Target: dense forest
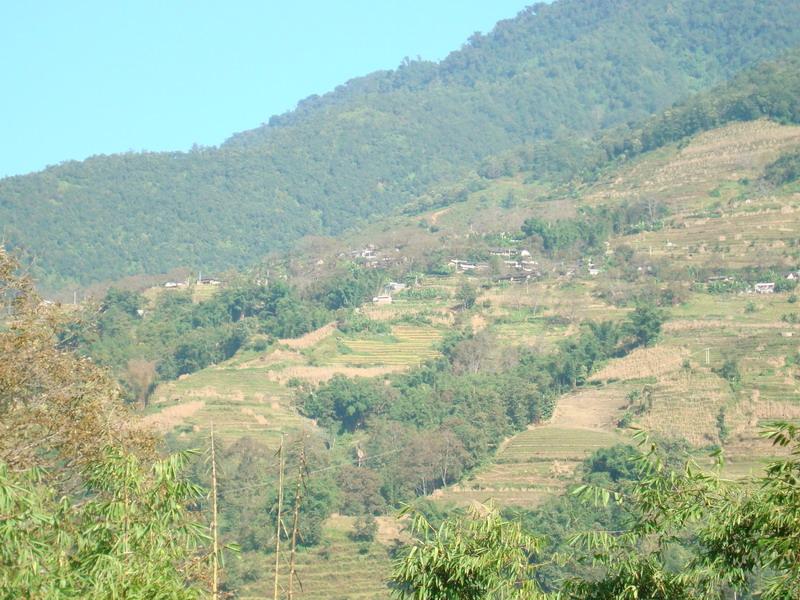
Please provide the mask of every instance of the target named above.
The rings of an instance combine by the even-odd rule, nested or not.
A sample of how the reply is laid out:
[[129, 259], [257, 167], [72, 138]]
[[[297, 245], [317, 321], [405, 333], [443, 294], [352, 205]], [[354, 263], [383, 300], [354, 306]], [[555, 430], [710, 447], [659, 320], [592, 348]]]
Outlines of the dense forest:
[[249, 263], [305, 234], [340, 232], [366, 219], [395, 209], [436, 184], [452, 180], [479, 167], [487, 158], [539, 140], [575, 134], [582, 138], [639, 119], [733, 75], [746, 66], [777, 55], [800, 42], [800, 8], [794, 1], [780, 0], [759, 3], [672, 1], [665, 16], [664, 3], [656, 0], [585, 2], [565, 0], [550, 5], [536, 4], [484, 35], [474, 35], [463, 48], [439, 63], [407, 61], [394, 71], [380, 72], [348, 82], [328, 95], [303, 100], [293, 112], [274, 118], [264, 127], [236, 135], [219, 148], [198, 148], [186, 153], [137, 153], [94, 157], [82, 162], [67, 162], [36, 174], [8, 178], [0, 182], [0, 217], [7, 246], [22, 250], [34, 274], [47, 289], [120, 278], [132, 274], [164, 272], [179, 265], [215, 270]]
[[[482, 177], [492, 179], [521, 172], [529, 173], [531, 179], [562, 183], [578, 180], [591, 180], [605, 168], [614, 168], [617, 163], [731, 122], [766, 118], [782, 123], [799, 123], [800, 116], [800, 50], [791, 49], [773, 61], [764, 62], [743, 71], [724, 83], [693, 95], [646, 119], [621, 125], [599, 133], [590, 139], [567, 135], [518, 147], [513, 150], [492, 156], [484, 160], [477, 171]], [[777, 165], [768, 178], [774, 183], [781, 183]], [[787, 159], [780, 171], [791, 177], [791, 160]]]

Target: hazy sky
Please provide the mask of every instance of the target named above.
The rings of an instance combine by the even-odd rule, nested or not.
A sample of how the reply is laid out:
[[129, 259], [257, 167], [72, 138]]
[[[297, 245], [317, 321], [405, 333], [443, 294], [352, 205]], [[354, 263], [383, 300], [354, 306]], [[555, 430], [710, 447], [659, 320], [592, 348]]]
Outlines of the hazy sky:
[[25, 173], [65, 160], [128, 150], [186, 150], [193, 144], [217, 145], [234, 132], [258, 126], [274, 114], [293, 108], [297, 101], [313, 93], [322, 93], [351, 78], [378, 69], [395, 68], [405, 56], [439, 60], [462, 44], [473, 31], [487, 32], [498, 20], [515, 16], [526, 4], [525, 0], [257, 0], [2, 0], [0, 10], [0, 176]]

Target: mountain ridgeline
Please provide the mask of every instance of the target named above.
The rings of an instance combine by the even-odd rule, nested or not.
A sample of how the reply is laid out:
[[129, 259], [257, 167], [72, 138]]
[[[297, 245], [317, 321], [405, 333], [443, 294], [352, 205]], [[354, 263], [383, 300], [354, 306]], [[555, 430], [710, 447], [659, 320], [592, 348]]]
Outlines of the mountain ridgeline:
[[456, 181], [485, 164], [488, 158], [551, 139], [588, 139], [641, 119], [736, 75], [749, 65], [774, 58], [800, 43], [800, 5], [792, 0], [769, 0], [759, 3], [736, 0], [604, 0], [597, 2], [560, 0], [550, 5], [535, 4], [485, 35], [476, 35], [441, 62], [407, 61], [393, 71], [378, 72], [349, 82], [327, 95], [302, 100], [295, 111], [271, 119], [268, 125], [235, 135], [218, 148], [200, 148], [184, 153], [129, 153], [64, 163], [30, 175], [0, 180], [0, 214], [6, 245], [20, 251], [45, 289], [54, 289], [186, 266], [214, 270], [244, 266], [306, 234], [335, 234], [356, 225], [359, 221], [389, 213], [436, 186]]

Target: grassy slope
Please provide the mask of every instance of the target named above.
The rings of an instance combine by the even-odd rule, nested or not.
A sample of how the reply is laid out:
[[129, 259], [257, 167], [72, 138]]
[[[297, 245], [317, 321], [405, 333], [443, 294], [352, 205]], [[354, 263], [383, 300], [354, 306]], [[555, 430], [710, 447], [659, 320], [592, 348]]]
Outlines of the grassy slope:
[[[797, 350], [800, 327], [780, 321], [782, 315], [798, 311], [785, 294], [770, 296], [714, 296], [694, 292], [685, 304], [674, 308], [658, 345], [612, 362], [594, 376], [592, 385], [561, 399], [552, 422], [521, 433], [504, 444], [493, 461], [461, 483], [439, 493], [442, 501], [460, 503], [493, 497], [506, 504], [531, 507], [566, 488], [575, 478], [581, 460], [596, 448], [626, 439], [615, 424], [629, 407], [628, 395], [635, 391], [652, 400], [636, 421], [658, 433], [680, 436], [699, 447], [720, 443], [718, 417], [724, 407], [730, 473], [743, 474], [760, 465], [770, 451], [753, 436], [759, 423], [773, 417], [800, 417], [800, 373], [784, 359]], [[800, 195], [793, 189], [767, 190], [756, 182], [764, 166], [785, 149], [800, 146], [800, 128], [753, 121], [702, 134], [682, 148], [669, 147], [639, 158], [567, 197], [525, 182], [521, 176], [500, 180], [451, 207], [377, 224], [343, 243], [352, 248], [371, 242], [383, 248], [402, 243], [406, 253], [445, 246], [453, 255], [467, 243], [464, 229], [488, 233], [514, 230], [525, 217], [535, 214], [553, 217], [570, 215], [578, 203], [599, 204], [652, 195], [670, 205], [672, 225], [659, 232], [612, 239], [612, 247], [625, 243], [648, 255], [667, 258], [674, 267], [698, 264], [748, 266], [798, 263], [793, 241], [800, 230]], [[432, 356], [436, 339], [459, 317], [450, 310], [455, 289], [464, 278], [479, 283], [475, 277], [455, 276], [423, 279], [420, 286], [438, 289], [441, 299], [430, 301], [397, 298], [392, 305], [364, 307], [365, 314], [392, 324], [392, 335], [345, 335], [329, 326], [300, 340], [286, 341], [261, 354], [248, 353], [158, 389], [148, 417], [187, 437], [204, 429], [212, 418], [223, 436], [257, 434], [274, 443], [277, 431], [314, 426], [294, 412], [288, 380], [297, 378], [316, 383], [336, 374], [378, 376], [414, 365], [421, 358]], [[553, 273], [545, 280], [529, 284], [502, 284], [483, 291], [470, 323], [495, 334], [499, 350], [521, 344], [545, 349], [572, 332], [583, 319], [623, 318], [626, 311], [612, 306], [595, 296], [600, 287], [616, 284], [608, 276], [567, 278]], [[380, 595], [382, 575], [389, 569], [386, 548], [378, 543], [366, 550], [369, 559], [357, 558], [358, 546], [346, 539], [344, 521], [334, 518], [327, 527], [336, 555], [328, 560], [314, 550], [302, 559], [300, 572], [310, 584], [304, 597], [373, 597]], [[711, 371], [729, 357], [739, 360], [742, 384], [735, 389]], [[429, 318], [431, 325], [409, 325], [403, 318]], [[515, 206], [502, 208], [510, 189], [515, 190]], [[354, 573], [378, 574], [362, 584]], [[310, 266], [320, 258], [317, 252], [307, 257]]]
[[[757, 426], [772, 418], [800, 418], [800, 372], [796, 366], [788, 366], [785, 358], [797, 352], [800, 327], [781, 321], [783, 315], [797, 312], [785, 293], [768, 296], [735, 295], [717, 296], [694, 292], [687, 303], [671, 310], [671, 318], [658, 345], [612, 362], [593, 378], [603, 389], [589, 389], [559, 400], [559, 407], [569, 409], [569, 417], [557, 414], [551, 424], [533, 428], [514, 437], [498, 452], [494, 461], [468, 480], [441, 493], [442, 500], [455, 502], [492, 497], [511, 505], [534, 506], [550, 493], [560, 492], [572, 480], [575, 464], [601, 443], [620, 441], [614, 425], [627, 407], [626, 396], [632, 391], [645, 392], [653, 403], [637, 420], [639, 425], [663, 436], [684, 438], [697, 447], [720, 444], [719, 414], [724, 410], [729, 473], [742, 475], [761, 465], [772, 450], [756, 437]], [[666, 203], [674, 216], [672, 226], [658, 232], [616, 238], [611, 246], [625, 244], [656, 258], [668, 258], [672, 266], [715, 265], [730, 267], [794, 266], [799, 262], [794, 243], [800, 230], [800, 195], [792, 190], [762, 190], [757, 181], [764, 167], [786, 149], [800, 146], [800, 129], [761, 121], [736, 124], [700, 135], [683, 148], [669, 147], [644, 157], [616, 171], [580, 193], [587, 204], [611, 203], [651, 196]], [[742, 384], [734, 388], [712, 371], [729, 358], [736, 359], [742, 371]], [[589, 411], [600, 411], [592, 428], [581, 422]], [[584, 299], [578, 309], [586, 313], [589, 305]], [[569, 289], [556, 286], [556, 297]]]

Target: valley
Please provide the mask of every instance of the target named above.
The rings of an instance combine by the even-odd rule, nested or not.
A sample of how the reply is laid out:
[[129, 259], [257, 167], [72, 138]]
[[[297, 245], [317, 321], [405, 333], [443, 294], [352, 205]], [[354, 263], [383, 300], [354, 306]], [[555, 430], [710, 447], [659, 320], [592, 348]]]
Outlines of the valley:
[[0, 598], [88, 598], [416, 600], [566, 598], [573, 600], [779, 600], [799, 596], [800, 330], [800, 3], [785, 0], [743, 3], [735, 0], [558, 0], [531, 5], [437, 61], [405, 58], [398, 67], [354, 78], [216, 146], [193, 145], [190, 151], [103, 154], [0, 180]]
[[[493, 455], [461, 480], [433, 492], [430, 499], [445, 508], [492, 500], [504, 506], [535, 510], [579, 482], [585, 460], [598, 449], [631, 442], [629, 427], [643, 428], [654, 435], [687, 442], [700, 459], [704, 448], [722, 446], [727, 458], [726, 473], [739, 478], [758, 471], [774, 451], [757, 437], [758, 427], [769, 420], [800, 418], [800, 372], [794, 358], [800, 349], [800, 325], [786, 316], [798, 313], [789, 292], [761, 295], [750, 292], [708, 293], [705, 280], [684, 281], [679, 273], [724, 264], [726, 269], [761, 269], [778, 265], [796, 265], [800, 193], [791, 190], [760, 190], [757, 183], [763, 168], [786, 150], [800, 146], [800, 129], [759, 121], [731, 126], [696, 137], [681, 148], [671, 147], [640, 159], [581, 191], [579, 203], [617, 202], [652, 195], [669, 207], [668, 225], [659, 231], [610, 238], [607, 253], [593, 258], [602, 272], [592, 277], [584, 266], [568, 267], [540, 256], [543, 276], [520, 283], [505, 282], [490, 274], [423, 275], [407, 289], [393, 295], [391, 304], [368, 303], [358, 310], [369, 320], [387, 325], [386, 333], [343, 334], [332, 323], [296, 340], [279, 340], [265, 353], [242, 352], [225, 362], [160, 387], [154, 392], [148, 418], [176, 436], [202, 441], [212, 420], [224, 440], [250, 435], [275, 448], [281, 431], [314, 431], [316, 425], [297, 412], [297, 385], [318, 385], [336, 375], [382, 380], [442, 356], [436, 349], [446, 330], [462, 326], [493, 339], [479, 368], [499, 369], [522, 345], [544, 354], [572, 335], [588, 320], [622, 320], [631, 309], [614, 303], [615, 296], [642, 285], [608, 264], [618, 247], [632, 248], [639, 273], [658, 265], [663, 281], [672, 275], [680, 299], [672, 303], [658, 343], [604, 363], [579, 388], [556, 399], [552, 417], [502, 441]], [[455, 230], [468, 221], [484, 232], [473, 239], [501, 234], [510, 223], [485, 210], [485, 197], [494, 197], [498, 211], [508, 188], [517, 190], [519, 201], [510, 213], [548, 211], [562, 201], [543, 198], [517, 179], [501, 180], [458, 205], [414, 218], [436, 224], [435, 233], [410, 224], [422, 248], [428, 240], [454, 249], [468, 243]], [[309, 574], [301, 597], [326, 597], [339, 578], [316, 575], [326, 562], [314, 550], [304, 555], [303, 569]], [[367, 238], [378, 247], [394, 245], [402, 225], [393, 222], [387, 234], [379, 223], [352, 243], [356, 246]], [[375, 572], [388, 572], [390, 560], [382, 541], [369, 545]], [[472, 309], [460, 310], [455, 299], [464, 281], [480, 290]], [[380, 596], [381, 582], [375, 580], [353, 590], [353, 598]], [[346, 518], [335, 516], [328, 521], [332, 537], [347, 535]], [[727, 360], [736, 363], [739, 379], [731, 383], [717, 372]], [[729, 159], [743, 148], [749, 149], [742, 163]], [[753, 232], [739, 241], [731, 231]], [[348, 580], [353, 576], [338, 562]], [[728, 235], [735, 244], [722, 243]]]

